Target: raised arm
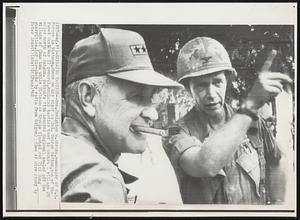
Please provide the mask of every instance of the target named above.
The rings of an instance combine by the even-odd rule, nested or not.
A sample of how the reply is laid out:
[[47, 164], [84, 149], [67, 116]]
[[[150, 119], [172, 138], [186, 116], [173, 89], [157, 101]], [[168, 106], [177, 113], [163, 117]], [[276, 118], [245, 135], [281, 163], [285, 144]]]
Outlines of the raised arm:
[[[189, 175], [197, 177], [209, 177], [214, 176], [219, 173], [222, 168], [231, 160], [234, 153], [237, 149], [239, 145], [243, 140], [250, 125], [254, 118], [246, 114], [235, 113], [229, 121], [221, 127], [213, 132], [203, 143], [198, 144], [193, 144], [193, 147], [184, 146], [186, 141], [187, 145], [193, 143], [186, 140], [190, 137], [186, 134], [182, 133], [171, 138], [170, 142], [175, 145], [182, 145], [185, 149], [182, 153], [179, 159], [179, 165]], [[243, 105], [245, 109], [255, 114], [261, 106], [282, 91], [284, 83], [291, 83], [291, 79], [286, 75], [280, 73], [270, 72], [262, 72], [259, 76], [254, 85]]]

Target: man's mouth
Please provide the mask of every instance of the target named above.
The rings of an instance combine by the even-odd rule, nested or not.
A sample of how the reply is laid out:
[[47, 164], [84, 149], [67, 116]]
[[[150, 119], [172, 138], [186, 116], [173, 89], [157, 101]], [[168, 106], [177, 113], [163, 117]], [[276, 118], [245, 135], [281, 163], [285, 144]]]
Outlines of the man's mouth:
[[210, 110], [215, 110], [213, 109], [220, 108], [218, 107], [222, 104], [220, 102], [216, 102], [214, 103], [209, 103], [205, 105], [206, 108]]
[[145, 137], [145, 134], [137, 129], [139, 125], [140, 126], [145, 127], [149, 127], [149, 125], [144, 125], [146, 124], [140, 125], [142, 124], [132, 124], [129, 128], [130, 131], [137, 136], [141, 137]]
[[132, 133], [141, 134], [140, 132], [135, 129], [135, 126], [130, 126], [129, 129]]

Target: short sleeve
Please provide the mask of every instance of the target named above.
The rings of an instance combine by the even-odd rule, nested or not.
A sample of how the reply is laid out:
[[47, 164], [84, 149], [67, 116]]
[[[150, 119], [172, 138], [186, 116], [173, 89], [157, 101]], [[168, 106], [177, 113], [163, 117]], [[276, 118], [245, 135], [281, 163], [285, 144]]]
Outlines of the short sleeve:
[[[192, 147], [201, 147], [201, 142], [195, 137], [188, 135], [184, 129], [181, 129], [179, 134], [170, 137], [163, 140], [163, 145], [167, 154], [176, 173], [178, 179], [179, 178], [180, 178], [183, 173], [183, 171], [180, 166], [179, 162], [181, 156], [184, 152]], [[176, 140], [170, 144], [170, 139], [173, 139], [172, 138]]]
[[107, 203], [111, 202], [116, 203], [126, 203], [126, 197], [124, 193], [124, 187], [120, 180], [116, 177], [106, 170], [102, 169], [99, 165], [95, 164], [86, 164], [82, 166], [68, 175], [64, 180], [62, 184], [62, 202], [96, 202]]

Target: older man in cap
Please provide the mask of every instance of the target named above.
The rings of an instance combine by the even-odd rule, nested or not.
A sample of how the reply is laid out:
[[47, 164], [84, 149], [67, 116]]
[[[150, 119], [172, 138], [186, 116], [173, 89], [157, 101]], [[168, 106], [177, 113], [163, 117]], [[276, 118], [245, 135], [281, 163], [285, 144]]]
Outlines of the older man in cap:
[[222, 204], [277, 204], [283, 201], [285, 188], [285, 175], [282, 165], [283, 156], [265, 122], [257, 114], [260, 107], [281, 92], [284, 84], [291, 83], [291, 79], [286, 75], [275, 72], [268, 72], [275, 54], [271, 53], [264, 65], [248, 96], [236, 113], [230, 106], [225, 103], [225, 97], [228, 85], [237, 73], [232, 66], [228, 55], [224, 47], [216, 40], [206, 37], [198, 37], [185, 44], [178, 55], [177, 68], [178, 80], [184, 85], [194, 99], [196, 104], [194, 108], [183, 118], [177, 122], [181, 130], [180, 134], [171, 137], [166, 144], [172, 163], [175, 168], [179, 182], [183, 203]]
[[131, 153], [140, 153], [144, 151], [147, 145], [145, 134], [137, 130], [137, 126], [149, 127], [149, 121], [157, 119], [158, 115], [151, 101], [152, 96], [158, 87], [169, 87], [180, 88], [181, 85], [154, 71], [148, 55], [144, 40], [140, 35], [134, 32], [120, 29], [101, 29], [99, 34], [93, 35], [76, 43], [69, 57], [65, 94], [66, 108], [66, 116], [62, 124], [61, 163], [61, 196], [63, 202], [98, 202], [127, 203], [127, 190], [124, 183], [133, 182], [135, 178], [118, 169], [115, 163], [122, 152]]

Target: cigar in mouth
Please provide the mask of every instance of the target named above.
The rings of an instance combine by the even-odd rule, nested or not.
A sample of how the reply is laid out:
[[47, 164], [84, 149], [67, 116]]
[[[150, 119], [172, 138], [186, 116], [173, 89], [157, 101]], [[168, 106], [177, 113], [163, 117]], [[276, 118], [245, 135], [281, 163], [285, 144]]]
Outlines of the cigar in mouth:
[[152, 128], [150, 127], [139, 126], [135, 126], [133, 127], [135, 131], [146, 133], [162, 136], [164, 137], [168, 135], [167, 133], [169, 133], [165, 130]]

